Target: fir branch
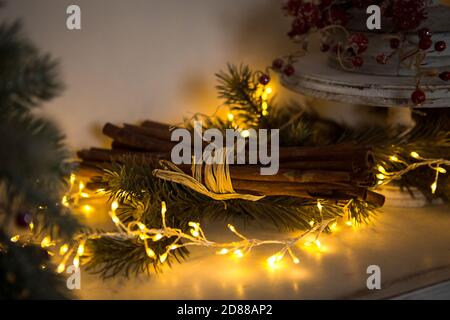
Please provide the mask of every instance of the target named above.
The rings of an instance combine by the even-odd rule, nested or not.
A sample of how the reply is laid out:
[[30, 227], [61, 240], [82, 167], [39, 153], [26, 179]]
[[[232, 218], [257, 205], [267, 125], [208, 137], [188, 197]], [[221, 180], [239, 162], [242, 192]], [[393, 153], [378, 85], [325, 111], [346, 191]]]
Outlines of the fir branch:
[[21, 23], [17, 21], [12, 23], [0, 25], [0, 109], [2, 114], [8, 111], [27, 110], [43, 102], [51, 99], [61, 92], [62, 85], [57, 72], [58, 63], [47, 54], [40, 54], [34, 45], [23, 36]]
[[4, 206], [9, 208], [8, 202], [12, 202], [18, 198], [22, 199], [22, 206], [13, 212], [8, 212], [7, 219], [11, 219], [20, 211], [30, 211], [34, 216], [34, 222], [36, 226], [51, 232], [58, 228], [60, 235], [71, 236], [79, 227], [78, 222], [68, 214], [67, 209], [59, 204], [67, 184], [65, 179], [70, 173], [73, 167], [68, 162], [69, 153], [62, 143], [64, 138], [52, 123], [44, 119], [36, 118], [28, 114], [19, 114], [15, 112], [8, 116], [0, 117], [0, 134], [4, 139], [0, 146], [0, 180], [5, 190], [2, 200]]
[[[121, 275], [128, 277], [131, 275], [136, 275], [142, 273], [161, 272], [163, 265], [159, 260], [150, 259], [146, 253], [144, 242], [135, 238], [123, 237], [103, 235], [105, 236], [96, 237], [89, 239], [86, 244], [88, 251], [82, 259], [87, 271], [99, 274], [104, 278], [109, 278]], [[169, 267], [175, 262], [181, 263], [188, 255], [188, 250], [183, 247], [171, 251], [171, 253], [165, 262]], [[166, 247], [172, 243], [170, 239], [163, 239], [159, 241], [150, 243], [153, 251], [159, 256], [166, 251]]]
[[[258, 72], [251, 71], [248, 66], [242, 66], [238, 67], [229, 63], [227, 66], [227, 72], [222, 71], [216, 74], [219, 83], [216, 87], [219, 98], [226, 100], [224, 104], [229, 106], [230, 110], [234, 115], [235, 123], [242, 124], [247, 128], [266, 127], [265, 118], [261, 116], [262, 108], [261, 106], [263, 101], [260, 94], [258, 94], [258, 90], [261, 90], [263, 86], [259, 84], [257, 80]], [[271, 100], [267, 100], [269, 113], [270, 112], [271, 106]]]
[[0, 249], [0, 299], [66, 299], [71, 297], [70, 293], [67, 289], [64, 279], [52, 271], [53, 267], [49, 260], [47, 252], [39, 247], [30, 245], [24, 246], [10, 242], [6, 234], [0, 229], [0, 244], [5, 244]]

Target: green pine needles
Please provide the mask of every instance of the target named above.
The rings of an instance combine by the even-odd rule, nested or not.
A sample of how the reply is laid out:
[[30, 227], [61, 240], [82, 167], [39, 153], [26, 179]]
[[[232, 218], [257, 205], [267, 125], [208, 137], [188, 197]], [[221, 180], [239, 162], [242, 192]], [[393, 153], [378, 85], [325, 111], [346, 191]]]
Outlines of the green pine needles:
[[[28, 40], [24, 37], [20, 22], [0, 24], [0, 217], [0, 298], [28, 299], [39, 298], [63, 298], [69, 295], [63, 280], [55, 274], [46, 251], [32, 244], [39, 241], [44, 234], [69, 239], [80, 229], [79, 223], [60, 202], [67, 184], [66, 179], [73, 168], [69, 161], [69, 153], [63, 143], [64, 137], [53, 123], [32, 113], [33, 109], [50, 100], [60, 93], [63, 87], [58, 75], [57, 62], [48, 55], [42, 53]], [[13, 243], [9, 240], [17, 231], [28, 232], [23, 224], [33, 222], [32, 241]]]

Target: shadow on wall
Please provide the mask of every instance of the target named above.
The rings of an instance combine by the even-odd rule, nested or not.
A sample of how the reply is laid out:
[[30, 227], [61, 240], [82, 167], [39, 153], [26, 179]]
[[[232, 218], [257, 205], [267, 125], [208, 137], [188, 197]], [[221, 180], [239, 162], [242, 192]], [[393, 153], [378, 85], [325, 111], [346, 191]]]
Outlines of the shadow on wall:
[[232, 28], [234, 41], [239, 54], [245, 58], [249, 56], [257, 58], [256, 62], [262, 67], [270, 64], [273, 59], [279, 56], [285, 55], [296, 50], [297, 46], [290, 41], [286, 34], [290, 30], [291, 19], [285, 17], [281, 9], [281, 5], [282, 1], [265, 0], [260, 2], [254, 8], [254, 10], [250, 11], [244, 16], [240, 15], [240, 20], [234, 26], [227, 24], [227, 16], [222, 20], [224, 28]]
[[[221, 62], [220, 69], [225, 70], [227, 63], [236, 64], [248, 64], [253, 70], [264, 70], [276, 57], [288, 54], [296, 49], [296, 45], [292, 43], [286, 35], [290, 26], [290, 21], [282, 13], [280, 0], [257, 0], [245, 13], [242, 8], [249, 8], [248, 4], [241, 7], [236, 3], [233, 9], [226, 8], [217, 14], [217, 21], [222, 31], [224, 42], [227, 46], [225, 53], [220, 53], [226, 58]], [[197, 110], [192, 110], [187, 116], [191, 115], [195, 112], [202, 112], [210, 114], [216, 111], [216, 105], [210, 105], [217, 102], [217, 93], [214, 89], [216, 82], [215, 76], [211, 74], [197, 70], [188, 70], [183, 75], [183, 85], [180, 93], [190, 102], [189, 104], [198, 106]], [[288, 90], [281, 95], [292, 95]], [[224, 109], [219, 109], [219, 114], [225, 114]], [[272, 81], [277, 83], [277, 78]], [[214, 73], [221, 70], [214, 70]]]

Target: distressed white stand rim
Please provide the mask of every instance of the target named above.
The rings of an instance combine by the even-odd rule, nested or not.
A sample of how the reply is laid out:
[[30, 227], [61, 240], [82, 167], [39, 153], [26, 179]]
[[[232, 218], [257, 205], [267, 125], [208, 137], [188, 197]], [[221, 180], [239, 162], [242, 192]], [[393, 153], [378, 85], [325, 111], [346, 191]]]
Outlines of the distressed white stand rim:
[[[399, 107], [411, 107], [410, 95], [415, 89], [416, 82], [414, 77], [404, 76], [389, 76], [360, 74], [337, 69], [330, 66], [327, 61], [327, 54], [317, 53], [310, 53], [303, 57], [294, 65], [296, 73], [290, 77], [282, 76], [281, 81], [284, 86], [292, 91], [322, 99], [327, 100], [374, 106]], [[450, 107], [450, 85], [436, 77], [431, 78], [424, 78], [422, 81], [422, 87], [426, 90], [427, 100], [421, 107], [438, 108], [443, 108]]]

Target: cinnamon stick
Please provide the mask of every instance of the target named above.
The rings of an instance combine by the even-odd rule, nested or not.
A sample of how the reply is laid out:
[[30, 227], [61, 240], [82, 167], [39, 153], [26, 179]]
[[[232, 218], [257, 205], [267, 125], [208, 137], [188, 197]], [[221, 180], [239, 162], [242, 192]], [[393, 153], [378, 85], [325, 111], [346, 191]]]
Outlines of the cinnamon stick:
[[168, 126], [166, 127], [168, 128], [163, 128], [156, 126], [138, 126], [124, 123], [124, 128], [128, 129], [137, 133], [142, 134], [146, 136], [151, 137], [165, 141], [171, 141], [171, 132]]
[[[353, 184], [361, 186], [373, 186], [376, 182], [374, 175], [370, 173], [357, 174], [351, 173], [348, 167], [348, 162], [342, 162], [343, 166], [336, 165], [340, 163], [332, 162], [307, 162], [305, 163], [299, 162], [293, 164], [292, 168], [287, 167], [283, 164], [276, 175], [266, 176], [260, 174], [260, 167], [256, 165], [230, 165], [230, 171], [231, 177], [236, 179], [262, 181], [275, 181], [312, 182], [350, 182]], [[137, 152], [118, 150], [110, 150], [98, 148], [92, 148], [88, 150], [81, 150], [77, 152], [78, 158], [89, 161], [100, 161], [104, 162], [113, 161], [122, 162], [123, 156], [130, 155], [136, 156], [145, 161], [156, 162], [162, 159], [170, 160], [170, 153], [141, 152]], [[191, 170], [191, 165], [178, 165], [182, 170], [189, 174]], [[341, 171], [337, 170], [320, 170], [321, 168], [329, 169], [333, 167], [341, 167], [345, 169]]]
[[108, 122], [103, 128], [103, 133], [107, 136], [117, 141], [122, 144], [150, 151], [161, 151], [166, 152], [171, 150], [174, 144], [169, 142], [147, 136], [130, 130], [131, 129], [121, 128], [116, 126]]

